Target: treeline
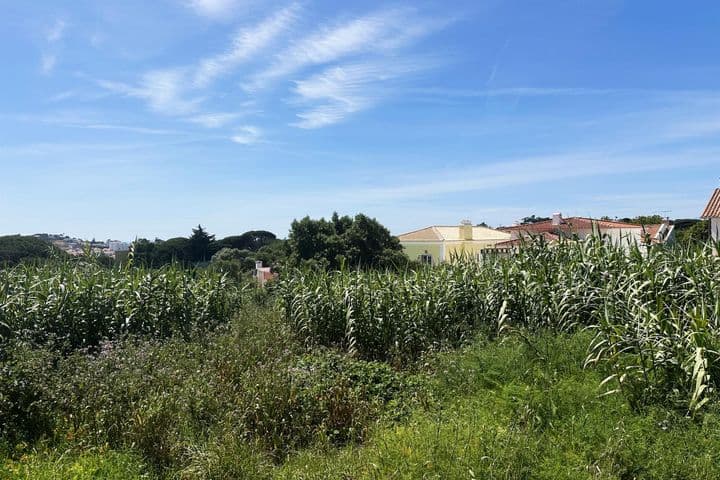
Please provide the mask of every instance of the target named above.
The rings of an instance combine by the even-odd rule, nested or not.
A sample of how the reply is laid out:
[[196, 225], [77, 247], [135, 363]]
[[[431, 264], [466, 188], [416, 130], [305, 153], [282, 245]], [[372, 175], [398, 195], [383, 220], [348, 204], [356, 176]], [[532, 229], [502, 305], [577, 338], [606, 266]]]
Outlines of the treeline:
[[[334, 213], [329, 220], [306, 217], [292, 222], [287, 240], [278, 238], [274, 233], [263, 230], [253, 230], [240, 234], [218, 239], [201, 225], [194, 228], [188, 237], [175, 237], [164, 240], [141, 238], [133, 242], [130, 254], [134, 263], [142, 267], [157, 268], [173, 263], [191, 267], [211, 266], [240, 274], [253, 269], [257, 261], [275, 268], [308, 266], [321, 269], [337, 269], [343, 266], [351, 268], [393, 268], [406, 266], [409, 261], [403, 252], [398, 239], [390, 234], [389, 230], [375, 219], [359, 213], [353, 217]], [[0, 237], [0, 265], [13, 265], [25, 260], [42, 260], [54, 257], [71, 258], [68, 254], [49, 243], [35, 236], [14, 236]], [[112, 259], [99, 255], [94, 257], [96, 263], [111, 265]], [[127, 255], [119, 251], [115, 260], [121, 264], [127, 261]]]
[[[213, 265], [238, 273], [250, 271], [258, 260], [277, 270], [286, 267], [310, 266], [321, 269], [338, 269], [343, 266], [353, 268], [394, 268], [407, 266], [411, 261], [405, 255], [397, 238], [391, 235], [388, 229], [375, 219], [362, 214], [352, 216], [333, 214], [329, 220], [306, 217], [292, 222], [287, 240], [277, 238], [274, 233], [263, 230], [253, 230], [219, 239], [200, 225], [193, 229], [190, 236], [151, 240], [142, 238], [133, 242], [133, 255], [135, 263], [148, 267], [159, 267], [173, 263], [189, 266], [202, 266]], [[0, 237], [0, 265], [14, 265], [21, 262], [54, 258], [69, 259], [69, 255], [50, 243], [34, 236], [9, 235]], [[704, 243], [710, 239], [708, 220], [679, 219], [674, 221], [677, 245], [688, 245]], [[660, 223], [663, 219], [658, 215], [620, 219], [627, 222], [642, 224]], [[113, 259], [98, 254], [94, 261], [106, 265], [112, 264]], [[524, 224], [541, 221], [549, 218], [532, 215], [523, 219]], [[121, 263], [127, 259], [119, 253], [117, 261]]]
[[173, 263], [180, 263], [186, 265], [201, 265], [212, 261], [214, 257], [221, 253], [220, 257], [226, 259], [245, 260], [250, 269], [255, 260], [262, 260], [266, 262], [275, 262], [280, 257], [284, 256], [284, 241], [277, 239], [276, 235], [268, 231], [260, 230], [249, 231], [240, 235], [230, 236], [218, 240], [199, 224], [189, 237], [176, 237], [165, 240], [157, 239], [153, 241], [146, 239], [139, 239], [133, 243], [132, 253], [135, 262], [144, 266], [157, 267]]
[[47, 259], [53, 257], [68, 257], [67, 254], [53, 245], [34, 236], [10, 235], [6, 236], [0, 236], [0, 266], [14, 265], [26, 260], [41, 259]]
[[231, 236], [218, 240], [200, 225], [193, 229], [191, 236], [152, 241], [145, 239], [138, 239], [133, 246], [134, 261], [145, 266], [157, 267], [171, 263], [182, 263], [188, 265], [218, 265], [237, 271], [249, 271], [258, 260], [274, 268], [308, 266], [324, 269], [337, 269], [343, 266], [365, 268], [406, 266], [408, 261], [397, 238], [391, 235], [388, 229], [375, 219], [362, 214], [352, 217], [335, 214], [329, 219], [312, 219], [308, 216], [292, 222], [287, 240], [279, 239], [273, 233], [261, 230], [249, 231], [237, 236]]

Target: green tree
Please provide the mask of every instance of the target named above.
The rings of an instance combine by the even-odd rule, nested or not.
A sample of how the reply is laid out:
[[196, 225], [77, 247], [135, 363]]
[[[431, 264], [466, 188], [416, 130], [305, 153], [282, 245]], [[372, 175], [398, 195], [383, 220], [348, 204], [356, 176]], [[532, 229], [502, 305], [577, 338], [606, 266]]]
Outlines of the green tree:
[[0, 264], [14, 265], [22, 261], [37, 259], [45, 259], [54, 256], [67, 256], [67, 254], [51, 244], [33, 236], [10, 235], [0, 237]]
[[278, 239], [260, 248], [253, 256], [257, 260], [262, 261], [265, 266], [271, 266], [275, 270], [281, 270], [287, 263], [290, 256], [289, 246], [286, 240]]
[[[684, 228], [682, 228], [676, 232], [676, 242], [683, 245], [687, 245], [703, 243], [710, 240], [710, 224], [709, 220], [701, 220], [692, 222], [688, 221], [681, 224]], [[676, 225], [677, 229], [680, 225]]]
[[307, 216], [299, 220], [294, 220], [291, 225], [291, 229], [288, 238], [292, 261], [297, 264], [305, 262], [318, 263], [322, 266], [336, 266], [336, 257], [340, 250], [339, 240], [337, 236], [332, 222], [328, 222], [323, 217], [319, 220], [314, 220]]
[[402, 248], [398, 239], [392, 236], [388, 230], [375, 219], [359, 213], [352, 221], [350, 226], [343, 235], [349, 263], [354, 266], [366, 266], [370, 267], [387, 266], [389, 262], [397, 261], [396, 252], [401, 252]]
[[663, 223], [665, 219], [660, 215], [657, 214], [653, 215], [641, 215], [634, 217], [626, 217], [619, 220], [623, 222], [635, 224], [640, 225], [650, 225]]
[[337, 270], [344, 262], [347, 266], [375, 267], [407, 263], [407, 258], [402, 252], [402, 248], [398, 240], [383, 226], [375, 219], [359, 213], [353, 218], [346, 216], [341, 217], [335, 212], [329, 221], [323, 219], [315, 220], [308, 217], [293, 221], [288, 239], [288, 247], [291, 261], [295, 264], [303, 263]]
[[257, 251], [263, 247], [270, 244], [276, 240], [276, 236], [272, 232], [261, 230], [253, 230], [244, 233], [241, 235], [226, 237], [216, 242], [220, 248], [232, 248], [244, 250]]
[[211, 257], [210, 251], [210, 247], [216, 236], [207, 233], [200, 224], [196, 227], [198, 228], [192, 229], [192, 234], [188, 240], [188, 260], [192, 262], [202, 262], [209, 261]]
[[133, 256], [133, 261], [137, 264], [147, 266], [154, 266], [154, 260], [156, 243], [145, 238], [135, 239], [132, 246]]
[[340, 217], [337, 212], [334, 212], [331, 218], [331, 221], [335, 230], [335, 233], [340, 236], [344, 235], [353, 225], [353, 219], [349, 216], [345, 215]]
[[252, 251], [247, 250], [243, 250], [231, 248], [223, 248], [213, 255], [210, 263], [210, 267], [231, 275], [237, 279], [239, 279], [254, 268], [255, 262]]
[[525, 217], [521, 220], [522, 225], [523, 224], [529, 224], [536, 223], [544, 221], [551, 220], [551, 218], [549, 217], [543, 217], [537, 216], [533, 214], [533, 215]]
[[160, 266], [175, 262], [185, 263], [193, 261], [191, 257], [190, 247], [190, 243], [188, 239], [184, 237], [176, 237], [164, 241], [160, 240], [156, 240], [152, 256], [152, 266]]

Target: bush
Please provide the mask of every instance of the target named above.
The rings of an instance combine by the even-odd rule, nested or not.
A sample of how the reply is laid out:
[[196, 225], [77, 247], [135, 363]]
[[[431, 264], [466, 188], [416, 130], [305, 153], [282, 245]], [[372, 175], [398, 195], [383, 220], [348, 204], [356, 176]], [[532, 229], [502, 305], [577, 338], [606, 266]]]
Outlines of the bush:
[[145, 479], [151, 478], [150, 474], [137, 456], [122, 452], [106, 451], [102, 449], [94, 449], [83, 453], [65, 452], [61, 455], [55, 454], [38, 454], [26, 455], [16, 461], [9, 461], [4, 464], [0, 464], [0, 477], [22, 480], [54, 480], [58, 479], [91, 480], [101, 479], [106, 480]]
[[33, 442], [41, 438], [52, 434], [55, 418], [52, 406], [51, 382], [53, 367], [56, 360], [55, 356], [48, 352], [19, 348], [4, 352], [8, 357], [0, 365], [0, 438], [9, 448], [19, 442]]
[[64, 357], [49, 350], [29, 350], [13, 345], [11, 358], [23, 358], [23, 363], [5, 362], [7, 383], [13, 388], [2, 388], [15, 407], [2, 417], [7, 430], [21, 440], [31, 442], [43, 436], [87, 449], [105, 446], [115, 450], [135, 450], [156, 473], [211, 468], [212, 451], [237, 451], [239, 440], [253, 446], [253, 458], [279, 462], [292, 452], [314, 444], [334, 446], [363, 441], [370, 427], [381, 418], [400, 419], [414, 403], [414, 393], [421, 390], [421, 382], [382, 363], [353, 359], [335, 352], [306, 353], [273, 312], [247, 307], [230, 327], [191, 342], [178, 338], [163, 341], [134, 339], [102, 343], [97, 352], [77, 351]]

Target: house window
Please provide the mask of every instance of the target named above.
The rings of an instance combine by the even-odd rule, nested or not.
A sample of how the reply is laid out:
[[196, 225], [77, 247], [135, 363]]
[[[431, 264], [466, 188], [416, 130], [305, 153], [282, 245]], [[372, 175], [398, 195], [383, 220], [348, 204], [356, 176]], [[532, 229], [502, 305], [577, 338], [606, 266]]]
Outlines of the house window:
[[423, 264], [430, 265], [432, 264], [432, 255], [425, 253], [427, 254], [422, 254], [418, 256], [418, 260]]

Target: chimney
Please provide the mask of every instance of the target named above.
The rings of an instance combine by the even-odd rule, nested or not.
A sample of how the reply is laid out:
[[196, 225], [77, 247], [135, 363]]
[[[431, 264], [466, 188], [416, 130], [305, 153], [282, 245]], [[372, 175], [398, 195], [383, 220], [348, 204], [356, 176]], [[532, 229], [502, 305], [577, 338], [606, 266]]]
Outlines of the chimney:
[[557, 213], [553, 213], [552, 218], [552, 225], [556, 225], [555, 226], [562, 224], [562, 214], [559, 212], [555, 212]]
[[473, 236], [473, 229], [472, 224], [470, 220], [465, 219], [461, 221], [459, 228], [459, 235], [461, 240], [472, 240]]

